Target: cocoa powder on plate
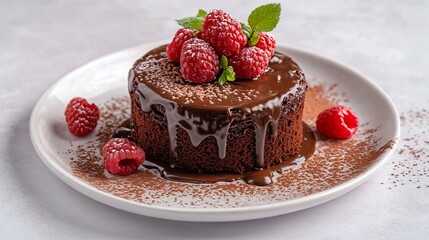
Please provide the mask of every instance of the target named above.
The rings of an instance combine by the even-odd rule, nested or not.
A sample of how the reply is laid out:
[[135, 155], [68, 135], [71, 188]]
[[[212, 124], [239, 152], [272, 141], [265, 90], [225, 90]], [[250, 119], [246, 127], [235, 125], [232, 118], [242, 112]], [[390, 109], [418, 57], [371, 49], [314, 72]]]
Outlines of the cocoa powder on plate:
[[[277, 178], [277, 183], [264, 187], [260, 187], [243, 183], [238, 181], [229, 183], [221, 182], [213, 184], [194, 184], [169, 181], [161, 178], [155, 170], [148, 170], [142, 167], [138, 173], [127, 177], [120, 177], [111, 175], [104, 170], [101, 150], [112, 134], [121, 123], [130, 117], [130, 102], [127, 96], [122, 98], [114, 98], [103, 104], [96, 137], [84, 144], [77, 146], [68, 154], [72, 171], [75, 177], [81, 179], [91, 186], [120, 198], [151, 205], [176, 207], [197, 208], [229, 208], [261, 205], [279, 202], [316, 193], [329, 189], [347, 181], [366, 171], [377, 159], [384, 150], [373, 134], [377, 129], [368, 128], [368, 124], [362, 124], [354, 137], [345, 141], [330, 140], [316, 134], [318, 140], [315, 154], [298, 168], [286, 171]], [[319, 112], [339, 102], [337, 101], [347, 102], [342, 93], [338, 93], [335, 85], [330, 86], [316, 85], [309, 88], [306, 97], [304, 119], [315, 130], [315, 120]]]
[[429, 139], [428, 135], [429, 123], [429, 111], [425, 109], [415, 109], [402, 113], [400, 118], [401, 120], [402, 137], [398, 147], [398, 151], [396, 152], [391, 165], [390, 174], [386, 181], [380, 183], [385, 185], [390, 189], [397, 187], [410, 186], [420, 189], [425, 188], [429, 188]]

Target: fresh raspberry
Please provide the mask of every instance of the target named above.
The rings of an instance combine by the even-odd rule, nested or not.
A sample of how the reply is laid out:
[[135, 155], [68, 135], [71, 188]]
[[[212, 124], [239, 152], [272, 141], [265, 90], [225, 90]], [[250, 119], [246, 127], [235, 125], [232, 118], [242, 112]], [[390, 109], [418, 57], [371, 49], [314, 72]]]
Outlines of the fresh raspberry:
[[212, 10], [206, 17], [203, 24], [201, 32], [202, 39], [209, 43], [215, 50], [217, 54], [221, 55], [230, 56], [236, 54], [245, 46], [247, 42], [247, 38], [243, 31], [239, 21], [229, 15], [229, 14], [222, 10]]
[[241, 79], [253, 79], [259, 77], [264, 71], [267, 68], [269, 61], [268, 55], [266, 54], [264, 50], [254, 46], [255, 47], [247, 47], [242, 49], [238, 54], [231, 57], [229, 61], [229, 65], [232, 66], [236, 75], [236, 78]]
[[348, 107], [342, 106], [335, 106], [321, 112], [318, 116], [316, 121], [317, 129], [321, 134], [326, 136], [330, 138], [339, 139], [347, 139], [351, 137], [357, 130], [359, 123], [357, 116]]
[[65, 116], [69, 131], [73, 134], [77, 136], [84, 136], [92, 132], [96, 128], [99, 117], [99, 110], [97, 106], [93, 103], [89, 104], [86, 99], [80, 97], [76, 97], [71, 100], [67, 106], [65, 112]]
[[168, 45], [166, 50], [167, 56], [170, 61], [174, 61], [179, 62], [180, 60], [180, 55], [182, 47], [184, 42], [192, 38], [194, 38], [197, 32], [198, 31], [190, 29], [184, 28], [180, 28], [176, 33], [171, 43]]
[[193, 38], [186, 41], [183, 45], [180, 60], [181, 71], [184, 78], [195, 83], [202, 83], [211, 81], [215, 78], [219, 71], [219, 58], [212, 47], [208, 43], [203, 40], [197, 38]]
[[260, 32], [262, 33], [258, 33], [259, 37], [260, 37], [258, 42], [255, 46], [262, 49], [266, 52], [270, 59], [273, 57], [276, 45], [276, 41], [274, 37], [270, 34], [265, 32]]
[[124, 176], [127, 176], [137, 172], [139, 166], [144, 162], [145, 158], [145, 152], [139, 147], [134, 143], [127, 139], [123, 138], [113, 138], [103, 146], [103, 151], [104, 165], [107, 171], [112, 174]]

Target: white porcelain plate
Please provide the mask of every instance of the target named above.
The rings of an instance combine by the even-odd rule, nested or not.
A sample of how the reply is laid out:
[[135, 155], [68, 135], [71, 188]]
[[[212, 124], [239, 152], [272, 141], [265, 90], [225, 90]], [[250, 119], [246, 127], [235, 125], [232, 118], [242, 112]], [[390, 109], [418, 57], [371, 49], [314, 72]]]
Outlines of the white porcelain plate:
[[[262, 218], [279, 215], [311, 207], [333, 199], [353, 189], [362, 183], [385, 162], [396, 146], [399, 136], [399, 118], [393, 103], [383, 91], [368, 78], [346, 66], [312, 53], [290, 47], [280, 46], [278, 50], [292, 57], [302, 68], [311, 84], [321, 84], [327, 86], [336, 86], [333, 91], [337, 97], [345, 98], [339, 102], [350, 106], [360, 118], [361, 125], [355, 139], [342, 142], [323, 140], [318, 143], [315, 154], [323, 155], [335, 154], [330, 158], [341, 158], [354, 164], [341, 168], [333, 168], [327, 172], [315, 174], [311, 167], [312, 162], [321, 161], [316, 157], [305, 162], [295, 180], [293, 173], [286, 173], [278, 178], [278, 183], [268, 187], [258, 187], [239, 182], [208, 184], [195, 184], [171, 182], [149, 173], [152, 184], [135, 184], [127, 178], [107, 176], [93, 180], [84, 179], [72, 169], [70, 158], [77, 159], [75, 150], [76, 146], [85, 144], [95, 139], [95, 133], [83, 138], [77, 138], [68, 133], [63, 114], [66, 105], [71, 98], [78, 96], [85, 97], [91, 102], [101, 104], [114, 97], [123, 97], [128, 95], [127, 86], [127, 73], [135, 60], [151, 49], [162, 43], [152, 43], [128, 49], [102, 57], [80, 67], [60, 79], [44, 93], [33, 109], [30, 124], [30, 133], [33, 144], [40, 157], [53, 173], [76, 190], [107, 205], [138, 214], [160, 218], [185, 221], [235, 221]], [[361, 143], [372, 142], [375, 153], [367, 148], [368, 155], [363, 151], [356, 155], [350, 152], [360, 152], [352, 147], [365, 148]], [[344, 177], [332, 185], [331, 175]], [[366, 158], [371, 158], [366, 167], [359, 167]], [[336, 153], [337, 143], [338, 149], [345, 148], [341, 156]]]

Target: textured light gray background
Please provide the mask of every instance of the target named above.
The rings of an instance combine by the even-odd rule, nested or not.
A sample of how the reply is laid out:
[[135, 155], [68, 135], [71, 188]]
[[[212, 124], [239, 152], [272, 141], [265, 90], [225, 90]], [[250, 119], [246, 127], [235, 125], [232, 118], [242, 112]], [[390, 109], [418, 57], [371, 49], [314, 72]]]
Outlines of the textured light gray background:
[[[178, 27], [173, 19], [193, 15], [197, 9], [223, 8], [244, 21], [251, 10], [265, 1], [166, 1], [162, 0], [150, 1], [56, 1], [50, 0], [28, 1], [9, 1], [1, 0], [0, 6], [0, 239], [150, 239], [155, 238], [194, 239], [286, 239], [429, 239], [429, 177], [427, 172], [416, 181], [395, 188], [390, 176], [394, 162], [402, 161], [412, 156], [396, 152], [389, 162], [367, 182], [355, 190], [337, 199], [316, 207], [287, 215], [266, 219], [232, 223], [185, 223], [161, 220], [135, 215], [106, 206], [86, 197], [69, 187], [56, 177], [44, 166], [31, 145], [28, 126], [31, 109], [43, 92], [60, 77], [69, 71], [91, 60], [111, 52], [143, 43], [171, 38]], [[283, 3], [282, 21], [274, 33], [281, 44], [296, 46], [328, 56], [356, 68], [376, 81], [391, 97], [401, 113], [429, 108], [429, 1], [367, 1], [353, 0], [305, 1], [291, 0]], [[428, 129], [428, 120], [417, 126], [409, 124], [403, 126], [403, 136], [412, 136]], [[418, 172], [424, 172], [429, 166], [427, 157], [413, 167]], [[428, 144], [423, 142], [416, 147], [428, 150]], [[427, 140], [427, 133], [420, 138]]]

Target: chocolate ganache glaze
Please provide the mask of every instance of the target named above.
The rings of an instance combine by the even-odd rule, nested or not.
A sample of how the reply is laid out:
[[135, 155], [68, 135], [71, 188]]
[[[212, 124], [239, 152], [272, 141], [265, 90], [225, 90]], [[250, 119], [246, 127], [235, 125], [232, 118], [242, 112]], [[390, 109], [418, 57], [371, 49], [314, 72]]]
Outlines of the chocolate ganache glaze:
[[[255, 80], [238, 80], [221, 86], [215, 82], [197, 85], [184, 80], [180, 72], [180, 66], [176, 63], [168, 61], [165, 52], [166, 45], [152, 50], [136, 61], [129, 73], [129, 90], [132, 101], [132, 121], [134, 128], [132, 136], [147, 152], [149, 158], [160, 158], [173, 165], [186, 168], [187, 164], [182, 164], [176, 159], [185, 158], [178, 150], [178, 137], [185, 130], [193, 147], [204, 147], [203, 141], [210, 142], [213, 137], [217, 146], [218, 161], [227, 158], [228, 141], [238, 141], [235, 132], [241, 132], [248, 135], [248, 129], [252, 130], [254, 153], [254, 168], [263, 168], [284, 161], [297, 154], [300, 150], [303, 137], [302, 132], [302, 112], [307, 85], [304, 75], [298, 65], [285, 55], [276, 52], [265, 73]], [[146, 128], [157, 128], [159, 133], [163, 132], [164, 124], [167, 128], [169, 143], [169, 152], [161, 152], [156, 149], [156, 133]], [[279, 154], [284, 154], [278, 148], [283, 148], [281, 142], [289, 141], [293, 145], [282, 159], [278, 159]], [[213, 171], [199, 162], [196, 167], [191, 165], [190, 170], [207, 171]], [[240, 172], [249, 170], [249, 167], [229, 167], [219, 169]], [[266, 153], [266, 141], [274, 144], [271, 148], [270, 153]], [[282, 121], [282, 136], [278, 136], [279, 120]], [[275, 159], [266, 159], [267, 155], [274, 156]], [[150, 125], [146, 121], [150, 115]]]

